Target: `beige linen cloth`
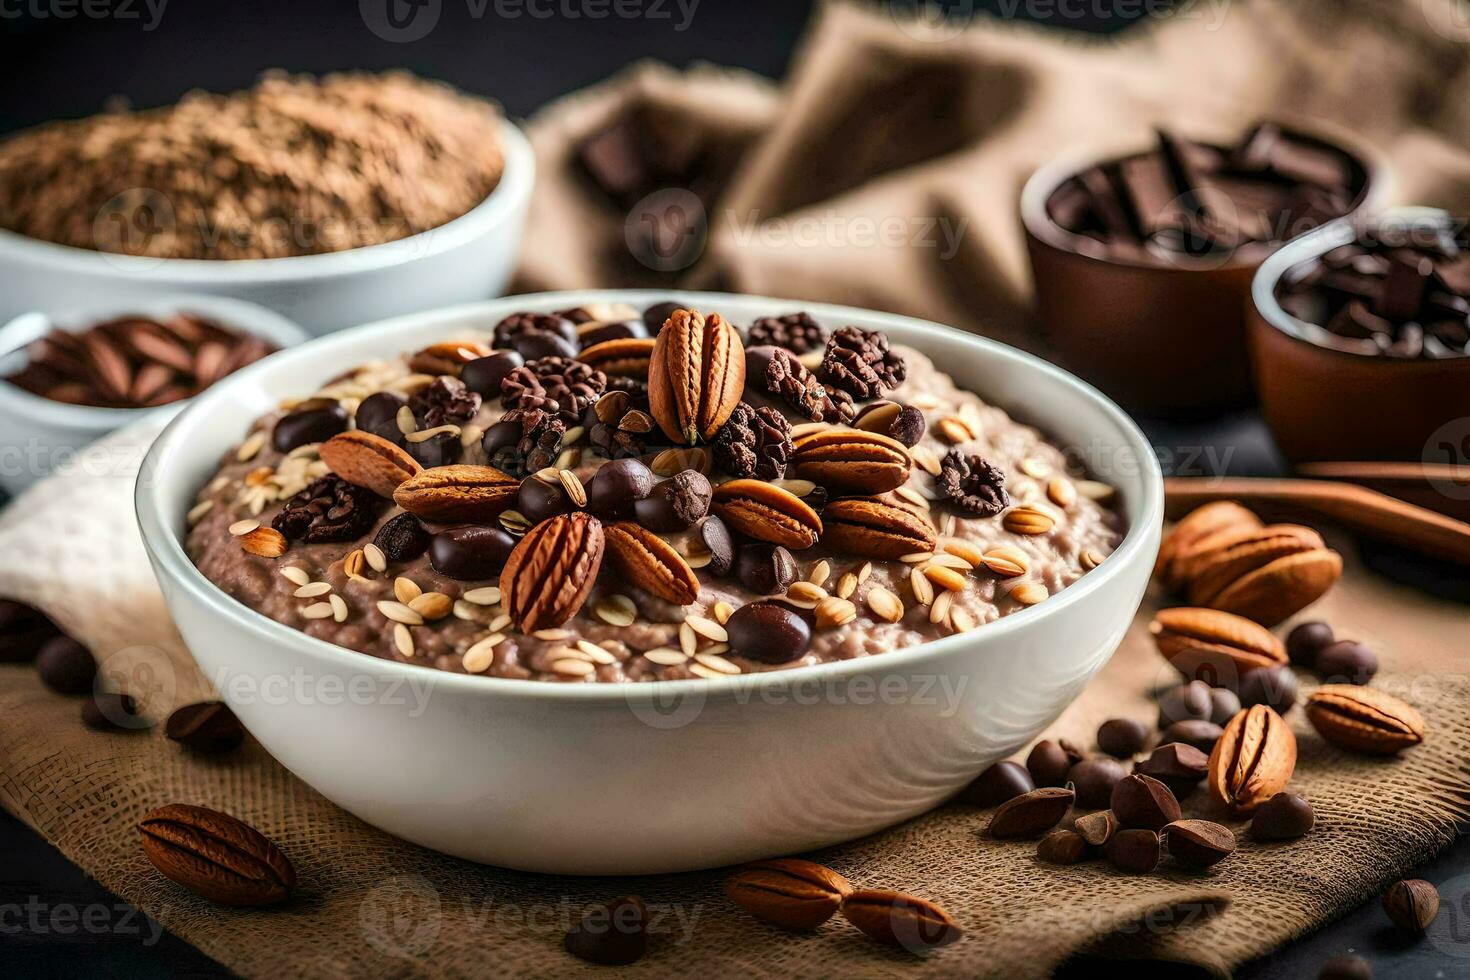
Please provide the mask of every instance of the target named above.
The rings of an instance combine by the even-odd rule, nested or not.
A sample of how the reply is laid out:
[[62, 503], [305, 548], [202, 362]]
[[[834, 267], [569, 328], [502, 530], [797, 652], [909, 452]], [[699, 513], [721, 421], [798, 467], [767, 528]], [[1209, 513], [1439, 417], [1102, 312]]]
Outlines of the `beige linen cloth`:
[[[0, 801], [101, 882], [231, 969], [250, 976], [525, 976], [593, 973], [560, 951], [562, 930], [592, 903], [635, 891], [661, 914], [649, 955], [629, 974], [943, 976], [1043, 977], [1074, 952], [1195, 962], [1221, 975], [1355, 905], [1449, 840], [1470, 799], [1470, 682], [1458, 657], [1466, 612], [1376, 579], [1351, 562], [1343, 583], [1313, 611], [1385, 654], [1379, 685], [1407, 696], [1428, 718], [1429, 743], [1393, 760], [1362, 760], [1332, 752], [1294, 715], [1302, 754], [1293, 787], [1314, 800], [1319, 826], [1307, 840], [1282, 846], [1250, 843], [1213, 872], [1122, 876], [1097, 863], [1062, 869], [1038, 866], [1029, 843], [994, 843], [979, 835], [987, 814], [953, 805], [868, 839], [815, 855], [862, 884], [908, 890], [943, 903], [967, 929], [966, 940], [925, 961], [874, 946], [838, 920], [809, 935], [789, 935], [754, 922], [723, 899], [717, 872], [628, 880], [550, 878], [471, 865], [404, 844], [355, 820], [294, 779], [252, 742], [222, 761], [190, 756], [155, 731], [103, 735], [80, 727], [77, 701], [48, 693], [28, 666], [0, 664]], [[734, 72], [642, 68], [548, 109], [531, 127], [543, 170], [521, 283], [528, 288], [692, 282], [900, 310], [1016, 339], [1027, 297], [1013, 203], [1022, 178], [1036, 162], [1091, 138], [1144, 138], [1153, 119], [1233, 128], [1283, 108], [1329, 115], [1392, 146], [1401, 198], [1454, 203], [1440, 193], [1468, 169], [1450, 143], [1466, 131], [1465, 52], [1448, 2], [1236, 3], [1222, 21], [1186, 16], [1107, 44], [1086, 45], [1018, 28], [930, 29], [845, 5], [824, 10], [784, 92]], [[103, 441], [86, 470], [48, 481], [0, 513], [0, 592], [37, 603], [105, 658], [106, 671], [134, 689], [153, 690], [158, 711], [208, 694], [171, 625], [136, 537], [129, 471], [154, 433], [145, 427]], [[712, 208], [711, 238], [700, 260], [680, 274], [654, 273], [630, 259], [623, 219], [573, 171], [568, 148], [626, 105], [642, 103], [748, 157]], [[238, 815], [276, 840], [296, 862], [302, 885], [288, 906], [266, 911], [220, 910], [159, 878], [140, 854], [133, 824], [144, 811], [174, 800], [214, 806]], [[1166, 676], [1142, 629], [1148, 610], [1110, 665], [1052, 731], [1086, 744], [1103, 717], [1154, 714], [1148, 690]], [[897, 215], [964, 220], [957, 252], [946, 262], [934, 248], [862, 246], [843, 239], [852, 217]], [[803, 214], [836, 224], [840, 232], [814, 249], [719, 220], [720, 206], [778, 224]]]

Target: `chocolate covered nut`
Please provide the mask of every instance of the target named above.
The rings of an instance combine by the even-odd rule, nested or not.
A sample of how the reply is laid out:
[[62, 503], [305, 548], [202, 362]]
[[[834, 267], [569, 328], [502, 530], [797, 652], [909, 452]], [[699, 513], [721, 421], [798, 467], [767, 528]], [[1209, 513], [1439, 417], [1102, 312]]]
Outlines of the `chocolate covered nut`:
[[1179, 742], [1188, 745], [1205, 753], [1209, 753], [1223, 733], [1223, 727], [1211, 721], [1197, 719], [1177, 722], [1162, 730], [1160, 738], [1161, 743]]
[[1148, 728], [1142, 723], [1132, 718], [1116, 718], [1105, 721], [1098, 729], [1097, 738], [1098, 747], [1104, 752], [1118, 758], [1129, 758], [1141, 751], [1148, 738]]
[[244, 729], [229, 707], [219, 700], [183, 706], [175, 710], [166, 721], [165, 733], [168, 738], [186, 747], [205, 754], [220, 754], [237, 748], [244, 740]]
[[1148, 759], [1138, 764], [1136, 771], [1156, 779], [1166, 785], [1178, 798], [1193, 791], [1208, 772], [1208, 754], [1193, 746], [1178, 741], [1157, 746]]
[[389, 562], [404, 562], [413, 560], [423, 554], [429, 547], [431, 536], [420, 520], [412, 514], [404, 512], [386, 521], [374, 536], [373, 543]]
[[1286, 638], [1286, 649], [1291, 662], [1299, 666], [1310, 667], [1314, 665], [1318, 652], [1334, 642], [1333, 631], [1328, 624], [1318, 621], [1308, 621], [1300, 624], [1293, 628]]
[[754, 592], [764, 595], [782, 595], [796, 578], [797, 570], [795, 559], [787, 549], [778, 545], [756, 543], [741, 546], [736, 556], [735, 572], [742, 585]]
[[1160, 836], [1154, 831], [1147, 829], [1121, 829], [1111, 836], [1103, 848], [1104, 855], [1110, 864], [1122, 871], [1138, 874], [1150, 873], [1158, 866], [1162, 853]]
[[734, 537], [721, 519], [714, 515], [708, 515], [695, 526], [695, 533], [703, 550], [691, 548], [687, 559], [692, 567], [705, 569], [709, 574], [720, 577], [728, 575], [734, 566], [735, 556]]
[[596, 964], [617, 966], [633, 964], [645, 954], [647, 946], [647, 910], [644, 902], [636, 896], [627, 896], [615, 900], [587, 914], [565, 934], [563, 948], [577, 958]]
[[1324, 683], [1347, 683], [1361, 685], [1368, 684], [1379, 670], [1379, 662], [1375, 653], [1365, 645], [1357, 641], [1345, 640], [1329, 644], [1318, 651], [1314, 665], [1316, 671], [1322, 678]]
[[625, 458], [610, 461], [597, 469], [587, 484], [587, 510], [605, 520], [622, 520], [632, 515], [636, 503], [649, 495], [655, 486], [656, 478], [648, 466], [638, 459]]
[[799, 658], [806, 652], [811, 640], [811, 626], [805, 618], [789, 607], [773, 601], [756, 601], [737, 608], [725, 624], [732, 652], [768, 664], [788, 663]]
[[501, 527], [488, 525], [463, 525], [445, 529], [433, 535], [427, 549], [431, 566], [442, 575], [458, 580], [475, 580], [492, 579], [500, 574], [517, 541]]
[[1036, 788], [1029, 772], [1024, 766], [1012, 761], [1002, 761], [994, 764], [982, 772], [958, 794], [957, 799], [987, 807], [999, 805]]
[[463, 448], [459, 437], [450, 431], [444, 431], [419, 441], [406, 441], [403, 447], [408, 454], [425, 469], [448, 466], [460, 459]]
[[322, 442], [348, 428], [348, 416], [341, 404], [334, 399], [311, 399], [280, 418], [272, 429], [272, 445], [279, 452], [286, 453], [303, 445]]
[[460, 375], [460, 379], [467, 389], [486, 398], [498, 398], [501, 393], [501, 384], [511, 371], [525, 363], [525, 359], [522, 354], [514, 350], [496, 350], [490, 354], [470, 361], [463, 366]]
[[1269, 841], [1293, 840], [1305, 835], [1314, 825], [1314, 812], [1309, 802], [1302, 796], [1281, 791], [1260, 806], [1252, 818], [1250, 832], [1255, 839]]
[[1056, 830], [1049, 833], [1038, 842], [1036, 853], [1039, 860], [1052, 864], [1063, 865], [1077, 864], [1089, 856], [1089, 847], [1081, 835], [1071, 830]]
[[1240, 681], [1239, 696], [1241, 703], [1246, 707], [1263, 704], [1284, 715], [1296, 702], [1299, 686], [1295, 673], [1287, 666], [1263, 668], [1246, 674]]
[[990, 836], [1000, 839], [1013, 839], [1037, 837], [1054, 827], [1065, 817], [1076, 796], [1071, 788], [1042, 787], [1012, 799], [1001, 805], [992, 816], [986, 831]]
[[1121, 828], [1115, 815], [1109, 810], [1100, 810], [1079, 816], [1074, 822], [1074, 830], [1083, 837], [1088, 844], [1094, 847], [1101, 847]]
[[1071, 767], [1066, 778], [1075, 790], [1077, 806], [1087, 809], [1099, 809], [1109, 807], [1115, 785], [1127, 774], [1122, 764], [1112, 758], [1098, 757], [1078, 762]]
[[649, 530], [662, 533], [681, 531], [690, 527], [708, 512], [713, 490], [708, 478], [697, 470], [687, 469], [668, 479], [655, 484], [647, 496], [634, 502], [634, 514], [638, 522]]
[[1229, 828], [1207, 820], [1187, 819], [1174, 821], [1163, 828], [1162, 835], [1169, 854], [1174, 860], [1189, 867], [1200, 869], [1212, 866], [1232, 854], [1237, 847], [1235, 835]]
[[1191, 720], [1208, 720], [1214, 710], [1209, 685], [1197, 680], [1187, 682], [1165, 690], [1158, 698], [1159, 715], [1158, 728], [1164, 729], [1177, 722]]
[[1383, 908], [1390, 919], [1401, 931], [1410, 936], [1421, 936], [1437, 916], [1440, 906], [1440, 896], [1433, 884], [1423, 879], [1400, 880], [1389, 887], [1382, 899]]
[[1064, 785], [1071, 767], [1082, 760], [1083, 754], [1074, 744], [1065, 739], [1055, 741], [1047, 739], [1037, 743], [1028, 755], [1026, 765], [1038, 787], [1054, 787]]
[[41, 649], [36, 659], [36, 669], [43, 683], [58, 693], [70, 695], [80, 695], [91, 691], [97, 671], [97, 666], [91, 651], [71, 637], [59, 634], [48, 641]]
[[519, 487], [514, 508], [533, 525], [573, 510], [574, 504], [560, 480], [537, 476], [525, 478]]
[[675, 311], [685, 308], [682, 304], [672, 301], [666, 301], [649, 306], [642, 314], [642, 319], [650, 334], [656, 334]]
[[401, 446], [405, 444], [405, 435], [398, 420], [400, 410], [408, 405], [407, 398], [398, 393], [384, 390], [370, 395], [360, 402], [353, 419], [357, 430], [372, 434]]
[[1181, 810], [1177, 799], [1169, 788], [1157, 779], [1140, 773], [1134, 773], [1123, 778], [1115, 786], [1111, 795], [1111, 810], [1125, 828], [1142, 828], [1155, 831], [1180, 818]]

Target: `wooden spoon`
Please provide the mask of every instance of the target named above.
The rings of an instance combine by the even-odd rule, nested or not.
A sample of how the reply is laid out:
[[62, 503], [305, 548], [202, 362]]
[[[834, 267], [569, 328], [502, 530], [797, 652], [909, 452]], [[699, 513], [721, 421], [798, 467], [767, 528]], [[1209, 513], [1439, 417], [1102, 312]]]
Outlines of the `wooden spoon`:
[[1424, 555], [1470, 567], [1470, 524], [1357, 485], [1324, 480], [1231, 478], [1167, 478], [1165, 482], [1167, 513], [1175, 518], [1205, 503], [1225, 499], [1266, 506], [1270, 509], [1322, 517], [1368, 537], [1402, 546]]

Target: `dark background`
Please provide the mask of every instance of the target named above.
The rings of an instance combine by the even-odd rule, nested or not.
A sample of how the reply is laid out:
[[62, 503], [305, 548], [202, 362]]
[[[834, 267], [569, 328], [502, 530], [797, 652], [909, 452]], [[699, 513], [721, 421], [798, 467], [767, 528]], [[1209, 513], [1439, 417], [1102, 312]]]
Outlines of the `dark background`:
[[[425, 38], [404, 44], [386, 40], [370, 29], [356, 0], [168, 0], [156, 22], [143, 0], [86, 0], [108, 16], [87, 16], [77, 0], [0, 0], [0, 134], [55, 119], [86, 116], [120, 99], [137, 108], [168, 104], [193, 87], [225, 91], [249, 85], [263, 69], [278, 67], [293, 71], [406, 68], [499, 101], [512, 116], [527, 116], [551, 99], [602, 79], [640, 58], [654, 58], [681, 66], [697, 61], [740, 66], [777, 79], [785, 73], [814, 5], [810, 0], [699, 0], [687, 25], [675, 0], [642, 0], [645, 11], [660, 3], [664, 17], [575, 19], [559, 14], [563, 0], [528, 0], [517, 15], [490, 0], [415, 0], [439, 5], [439, 22]], [[0, 810], [0, 971], [17, 976], [177, 977], [219, 974], [218, 967], [186, 944], [155, 932], [14, 819]], [[1371, 958], [1379, 977], [1458, 976], [1465, 961], [1445, 957], [1433, 942], [1405, 943], [1393, 936], [1375, 901], [1281, 953], [1241, 971], [1246, 977], [1311, 977], [1326, 957], [1353, 950]], [[1031, 0], [954, 0], [944, 5], [960, 18], [1008, 17], [1040, 19], [1051, 28], [1086, 35], [1125, 30], [1141, 16], [1139, 0]], [[1228, 451], [1231, 474], [1271, 473], [1280, 466], [1256, 418], [1248, 413], [1204, 425], [1180, 426], [1161, 420], [1145, 424], [1160, 447], [1209, 446]], [[8, 904], [32, 901], [116, 908], [103, 935], [14, 929], [15, 913], [3, 916]], [[1436, 882], [1456, 878], [1470, 868], [1470, 848], [1461, 842], [1422, 872]], [[1452, 916], [1441, 915], [1430, 936], [1453, 927]], [[918, 0], [897, 0], [895, 8], [910, 11]], [[407, 0], [363, 0], [370, 7]], [[1153, 0], [1150, 10], [1164, 10], [1167, 0]], [[1075, 975], [1091, 975], [1091, 965], [1081, 964]]]

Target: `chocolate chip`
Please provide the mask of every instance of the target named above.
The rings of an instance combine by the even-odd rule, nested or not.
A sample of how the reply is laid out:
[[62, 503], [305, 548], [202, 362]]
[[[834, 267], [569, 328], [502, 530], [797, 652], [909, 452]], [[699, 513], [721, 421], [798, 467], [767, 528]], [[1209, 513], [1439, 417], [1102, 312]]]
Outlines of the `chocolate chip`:
[[723, 521], [716, 515], [708, 515], [698, 523], [696, 530], [700, 539], [710, 554], [710, 561], [703, 567], [709, 574], [720, 577], [727, 575], [733, 567], [735, 551], [733, 536]]
[[1323, 621], [1307, 621], [1293, 628], [1286, 638], [1286, 649], [1292, 663], [1301, 666], [1310, 667], [1314, 665], [1318, 652], [1334, 642], [1333, 629]]
[[1123, 827], [1142, 828], [1157, 831], [1181, 816], [1180, 806], [1172, 791], [1157, 779], [1140, 773], [1134, 773], [1123, 778], [1116, 784], [1111, 795], [1111, 809]]
[[1013, 761], [1002, 761], [994, 764], [983, 771], [958, 794], [957, 800], [986, 807], [997, 806], [1009, 800], [1027, 793], [1036, 788], [1029, 771], [1023, 766]]
[[1170, 823], [1162, 831], [1169, 855], [1176, 861], [1190, 868], [1201, 869], [1213, 866], [1235, 851], [1237, 844], [1234, 833], [1228, 828], [1211, 821], [1196, 819], [1186, 819]]
[[761, 543], [741, 545], [736, 558], [736, 574], [741, 584], [754, 593], [765, 595], [782, 595], [796, 578], [797, 570], [794, 558], [785, 547]]
[[409, 405], [422, 428], [434, 428], [445, 425], [462, 425], [474, 417], [479, 410], [482, 400], [480, 395], [469, 390], [459, 378], [448, 376], [440, 376], [427, 386], [416, 391], [409, 399]]
[[656, 335], [662, 328], [665, 322], [677, 311], [685, 308], [683, 304], [667, 301], [649, 306], [642, 315], [643, 321], [652, 335]]
[[1181, 742], [1170, 742], [1156, 747], [1149, 757], [1135, 767], [1135, 771], [1163, 782], [1178, 798], [1192, 792], [1208, 773], [1209, 755], [1194, 746]]
[[164, 731], [168, 738], [195, 751], [207, 754], [218, 754], [234, 750], [244, 741], [244, 728], [229, 707], [220, 701], [207, 701], [184, 706], [174, 711], [167, 720]]
[[37, 656], [35, 665], [42, 682], [58, 693], [70, 695], [80, 695], [91, 691], [97, 670], [96, 662], [90, 651], [75, 639], [65, 635], [56, 635], [44, 645]]
[[1096, 757], [1076, 763], [1069, 770], [1065, 780], [1075, 788], [1077, 806], [1087, 809], [1101, 809], [1109, 807], [1114, 787], [1128, 774], [1120, 762], [1108, 757]]
[[1069, 771], [1073, 765], [1082, 760], [1083, 754], [1074, 744], [1067, 740], [1063, 739], [1058, 741], [1046, 740], [1038, 742], [1027, 756], [1026, 765], [1037, 787], [1054, 787], [1064, 785]]
[[147, 727], [147, 723], [139, 714], [139, 706], [131, 695], [96, 691], [83, 702], [81, 712], [82, 721], [87, 727], [101, 731], [117, 730], [134, 731]]
[[1215, 724], [1223, 726], [1241, 710], [1242, 704], [1240, 697], [1233, 691], [1222, 687], [1213, 687], [1210, 692], [1212, 706], [1209, 720]]
[[1329, 958], [1322, 965], [1317, 976], [1317, 980], [1373, 980], [1373, 971], [1369, 962], [1360, 956], [1352, 954], [1344, 954]]
[[656, 477], [646, 464], [637, 459], [626, 458], [609, 461], [597, 469], [586, 485], [587, 509], [596, 516], [608, 520], [620, 520], [632, 516], [635, 502], [647, 497], [655, 485]]
[[697, 470], [687, 469], [655, 485], [647, 497], [635, 502], [634, 512], [639, 523], [649, 530], [662, 533], [681, 531], [690, 527], [707, 513], [712, 495], [712, 487], [707, 477]]
[[1295, 674], [1287, 665], [1273, 667], [1263, 667], [1249, 672], [1241, 678], [1239, 692], [1241, 703], [1246, 706], [1261, 704], [1268, 705], [1279, 714], [1284, 714], [1296, 703], [1299, 685]]
[[1160, 838], [1156, 832], [1146, 829], [1123, 829], [1115, 833], [1104, 846], [1104, 855], [1115, 868], [1132, 873], [1151, 873], [1158, 865], [1162, 855]]
[[1189, 720], [1209, 720], [1213, 710], [1213, 705], [1208, 684], [1196, 680], [1175, 686], [1166, 690], [1159, 695], [1158, 702], [1159, 713], [1158, 726], [1162, 730], [1175, 722]]
[[1331, 644], [1319, 650], [1315, 662], [1315, 669], [1325, 683], [1346, 683], [1360, 685], [1367, 685], [1379, 670], [1379, 662], [1375, 653], [1366, 645], [1354, 640], [1343, 640]]
[[275, 424], [272, 434], [272, 444], [276, 451], [286, 453], [303, 445], [321, 442], [348, 429], [348, 414], [340, 403], [331, 399], [313, 399], [280, 418]]
[[756, 601], [738, 607], [725, 624], [732, 653], [767, 664], [784, 664], [800, 658], [808, 649], [811, 638], [811, 625], [805, 618], [786, 605], [769, 601]]
[[918, 444], [925, 434], [927, 425], [925, 417], [920, 409], [913, 406], [904, 406], [889, 428], [888, 434], [907, 447], [912, 447]]
[[434, 570], [447, 577], [458, 580], [473, 580], [488, 579], [498, 575], [516, 544], [516, 539], [501, 527], [482, 525], [462, 525], [444, 529], [433, 535], [428, 547], [429, 561]]
[[559, 481], [549, 481], [534, 476], [524, 479], [520, 484], [517, 495], [515, 509], [525, 516], [533, 525], [562, 514], [568, 513], [574, 509], [573, 502]]
[[1148, 737], [1148, 729], [1143, 723], [1131, 718], [1116, 718], [1105, 721], [1099, 728], [1097, 734], [1097, 745], [1106, 754], [1119, 758], [1130, 758], [1141, 751]]
[[511, 371], [525, 363], [525, 358], [519, 353], [513, 350], [497, 350], [488, 355], [470, 361], [464, 365], [461, 371], [460, 378], [468, 389], [486, 398], [498, 398], [501, 393], [501, 384]]
[[423, 554], [429, 545], [431, 536], [420, 520], [412, 514], [402, 513], [386, 521], [374, 536], [373, 543], [390, 562], [404, 562], [413, 560]]
[[443, 432], [420, 441], [409, 441], [405, 443], [405, 449], [423, 468], [429, 469], [452, 464], [459, 459], [462, 452], [460, 437], [450, 432]]
[[635, 962], [645, 954], [647, 945], [647, 912], [644, 902], [635, 895], [617, 899], [586, 915], [566, 933], [563, 944], [568, 953], [585, 961], [602, 965], [627, 965]]
[[1161, 742], [1166, 744], [1176, 742], [1185, 744], [1207, 754], [1211, 751], [1224, 732], [1221, 726], [1211, 721], [1202, 719], [1191, 719], [1174, 723], [1164, 728], [1161, 734]]
[[1061, 865], [1069, 865], [1081, 862], [1089, 856], [1089, 846], [1081, 835], [1071, 830], [1055, 830], [1045, 836], [1037, 845], [1036, 854], [1038, 859], [1047, 863]]
[[1312, 829], [1315, 821], [1313, 808], [1305, 798], [1296, 794], [1281, 791], [1257, 808], [1251, 822], [1250, 829], [1251, 836], [1259, 840], [1268, 841], [1292, 840], [1302, 837]]
[[44, 644], [59, 633], [58, 629], [46, 615], [27, 603], [11, 599], [0, 599], [0, 662], [22, 662], [32, 660]]
[[405, 437], [398, 424], [398, 411], [408, 403], [405, 397], [397, 393], [389, 391], [381, 391], [365, 397], [359, 405], [355, 414], [356, 429], [376, 435], [398, 445], [403, 445]]

